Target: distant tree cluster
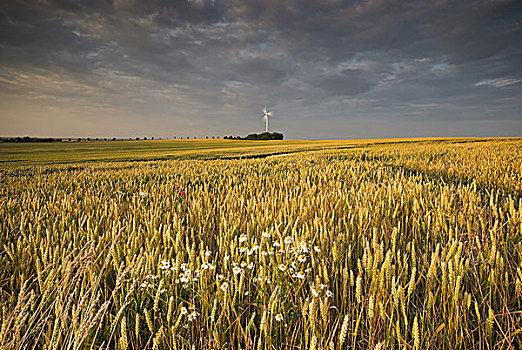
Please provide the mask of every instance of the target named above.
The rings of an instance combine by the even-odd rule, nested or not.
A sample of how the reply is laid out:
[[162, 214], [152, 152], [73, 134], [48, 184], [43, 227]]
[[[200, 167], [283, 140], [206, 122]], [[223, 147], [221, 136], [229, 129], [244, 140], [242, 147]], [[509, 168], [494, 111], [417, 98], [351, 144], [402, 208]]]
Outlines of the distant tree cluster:
[[254, 134], [250, 134], [244, 139], [249, 140], [283, 140], [285, 136], [281, 133], [273, 132], [272, 133], [268, 132], [263, 132], [265, 133], [258, 134], [252, 133]]
[[5, 142], [17, 142], [15, 143], [22, 142], [60, 142], [65, 141], [60, 138], [44, 138], [30, 137], [26, 136], [24, 137], [4, 137], [0, 138], [0, 141]]
[[[13, 142], [17, 143], [28, 142], [79, 142], [86, 141], [90, 142], [95, 141], [107, 141], [130, 140], [128, 141], [137, 140], [155, 140], [155, 137], [144, 137], [142, 138], [138, 137], [125, 139], [123, 138], [93, 138], [89, 137], [81, 138], [43, 138], [24, 136], [26, 137], [0, 137], [0, 142]], [[260, 134], [250, 134], [246, 137], [234, 136], [226, 136], [222, 139], [233, 140], [283, 140], [283, 134], [275, 132], [271, 133], [265, 132]], [[205, 139], [220, 139], [220, 136], [206, 136]], [[188, 137], [179, 137], [180, 139], [184, 139], [198, 138], [195, 136], [191, 137], [187, 136]], [[176, 140], [176, 135], [171, 138]], [[162, 140], [162, 138], [160, 137], [156, 139]]]
[[254, 134], [250, 134], [246, 137], [235, 136], [225, 136], [224, 139], [243, 140], [282, 140], [284, 139], [284, 135], [280, 133], [275, 132], [269, 133], [271, 132], [263, 132], [265, 133], [258, 134], [252, 133]]
[[[89, 137], [83, 138], [46, 138], [32, 137], [27, 136], [23, 137], [0, 137], [0, 142], [28, 143], [35, 142], [43, 143], [46, 142], [79, 142], [86, 141], [90, 142], [95, 141], [117, 141], [130, 140], [128, 141], [134, 140], [131, 138], [126, 139], [124, 138], [115, 138], [117, 137], [109, 138], [93, 138]], [[137, 137], [134, 139], [139, 140], [141, 138]]]

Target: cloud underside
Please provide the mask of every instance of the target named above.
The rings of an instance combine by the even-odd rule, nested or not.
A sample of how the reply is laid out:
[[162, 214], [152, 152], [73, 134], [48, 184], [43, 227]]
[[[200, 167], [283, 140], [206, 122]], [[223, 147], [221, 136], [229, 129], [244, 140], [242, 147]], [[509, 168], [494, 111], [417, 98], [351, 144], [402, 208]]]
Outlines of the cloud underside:
[[357, 1], [319, 0], [297, 1], [187, 0], [33, 1], [0, 3], [0, 104], [4, 107], [0, 115], [0, 126], [9, 133], [16, 133], [52, 125], [55, 134], [112, 131], [117, 134], [139, 134], [140, 130], [160, 134], [167, 128], [194, 134], [199, 131], [211, 133], [244, 132], [263, 125], [259, 112], [264, 105], [277, 111], [272, 124], [286, 129], [288, 136], [314, 138], [321, 129], [322, 137], [385, 136], [389, 127], [376, 132], [376, 121], [392, 125], [407, 125], [409, 134], [452, 134], [457, 123], [470, 126], [470, 134], [520, 133], [522, 94], [522, 3], [515, 1], [436, 1], [400, 2], [384, 0]]

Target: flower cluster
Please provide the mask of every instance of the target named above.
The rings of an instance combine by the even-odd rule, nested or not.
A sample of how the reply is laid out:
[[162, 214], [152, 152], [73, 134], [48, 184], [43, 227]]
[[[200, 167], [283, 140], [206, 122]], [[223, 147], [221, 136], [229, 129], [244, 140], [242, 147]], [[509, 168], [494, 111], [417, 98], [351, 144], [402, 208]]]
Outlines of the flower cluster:
[[[183, 289], [194, 288], [207, 288], [212, 285], [221, 293], [227, 294], [231, 289], [234, 293], [238, 292], [245, 297], [255, 293], [254, 297], [261, 291], [268, 293], [275, 288], [280, 288], [285, 285], [294, 287], [296, 292], [300, 290], [314, 298], [325, 297], [331, 298], [333, 294], [325, 284], [316, 284], [317, 277], [311, 276], [313, 257], [321, 253], [321, 247], [312, 245], [311, 241], [297, 239], [289, 235], [280, 237], [269, 232], [262, 232], [260, 236], [255, 237], [242, 233], [235, 237], [236, 246], [221, 257], [215, 256], [211, 250], [202, 250], [183, 262], [178, 259], [174, 260], [160, 259], [158, 266], [159, 275], [148, 275], [141, 287], [146, 288], [152, 288], [150, 281], [159, 277], [166, 278], [171, 275], [174, 286], [179, 284]], [[181, 307], [181, 313], [189, 323], [195, 320], [198, 315], [196, 311]], [[284, 307], [275, 316], [275, 320], [279, 322], [283, 321]], [[253, 286], [253, 289], [241, 287], [241, 283]], [[212, 276], [207, 273], [214, 270]], [[310, 286], [305, 282], [310, 280]], [[265, 287], [272, 284], [275, 287]]]
[[[187, 322], [193, 322], [197, 319], [196, 318], [201, 314], [197, 312], [193, 306], [189, 306], [188, 310], [186, 307], [181, 307], [180, 311], [181, 315], [185, 317]], [[188, 328], [188, 323], [183, 324], [183, 328]]]

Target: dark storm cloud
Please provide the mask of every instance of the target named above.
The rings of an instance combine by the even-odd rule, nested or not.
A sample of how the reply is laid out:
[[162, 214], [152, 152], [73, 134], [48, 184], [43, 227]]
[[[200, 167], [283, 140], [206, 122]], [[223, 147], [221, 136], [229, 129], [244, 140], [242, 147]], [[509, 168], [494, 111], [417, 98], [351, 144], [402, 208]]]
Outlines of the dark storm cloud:
[[[411, 134], [450, 134], [454, 131], [451, 121], [472, 121], [468, 134], [520, 133], [522, 94], [522, 3], [518, 1], [413, 1], [370, 0], [362, 1], [325, 0], [228, 0], [113, 0], [39, 1], [5, 1], [0, 6], [0, 104], [6, 107], [0, 116], [1, 128], [10, 131], [17, 113], [31, 114], [43, 121], [48, 109], [64, 118], [74, 113], [95, 124], [89, 110], [107, 114], [106, 128], [114, 114], [113, 127], [123, 133], [138, 132], [140, 128], [160, 133], [169, 128], [193, 132], [206, 127], [202, 132], [250, 131], [258, 125], [258, 111], [264, 104], [279, 110], [273, 124], [287, 129], [289, 137], [315, 137], [318, 126], [331, 137], [386, 136], [388, 131], [364, 133], [364, 123], [415, 121], [418, 129], [402, 129]], [[496, 116], [511, 121], [510, 127], [494, 129]], [[445, 123], [427, 133], [420, 125], [430, 125], [435, 119]], [[128, 129], [118, 129], [125, 118], [132, 121]], [[316, 120], [335, 120], [316, 126]], [[353, 132], [353, 125], [359, 125], [358, 132]]]

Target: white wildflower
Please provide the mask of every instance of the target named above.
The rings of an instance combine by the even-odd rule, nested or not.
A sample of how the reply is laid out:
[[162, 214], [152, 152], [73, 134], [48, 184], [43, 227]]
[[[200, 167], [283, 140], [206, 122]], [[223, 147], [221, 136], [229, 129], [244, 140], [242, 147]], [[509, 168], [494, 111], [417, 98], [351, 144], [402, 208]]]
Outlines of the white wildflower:
[[188, 320], [192, 322], [193, 321], [196, 319], [197, 315], [197, 314], [195, 311], [191, 313], [188, 316]]
[[170, 262], [166, 260], [161, 260], [160, 265], [159, 263], [159, 268], [165, 270], [170, 269]]

